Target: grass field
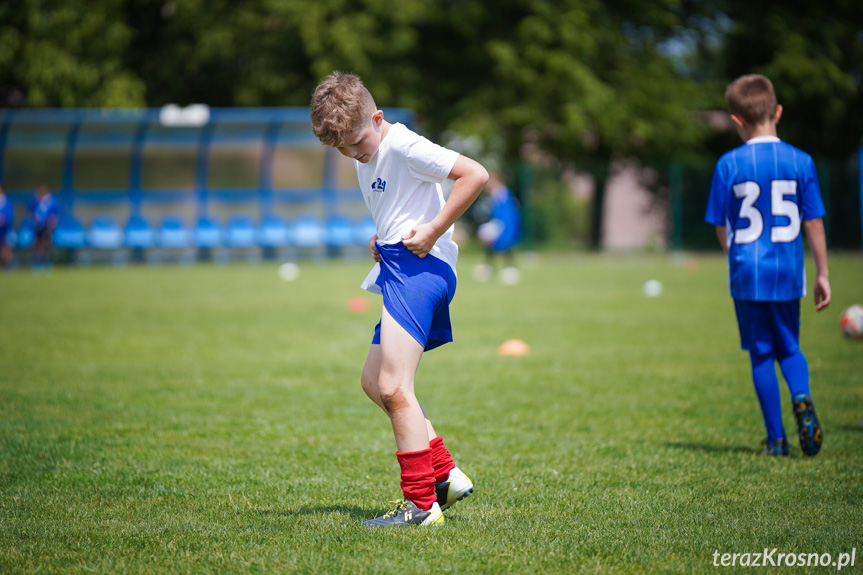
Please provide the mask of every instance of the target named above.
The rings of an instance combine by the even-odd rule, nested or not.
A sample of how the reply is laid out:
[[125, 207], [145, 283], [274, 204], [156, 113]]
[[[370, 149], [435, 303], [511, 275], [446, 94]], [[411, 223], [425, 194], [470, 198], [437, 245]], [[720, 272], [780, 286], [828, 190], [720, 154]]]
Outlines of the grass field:
[[[477, 485], [476, 493], [447, 512], [443, 528], [370, 531], [359, 523], [380, 513], [401, 493], [389, 421], [361, 392], [359, 377], [380, 300], [366, 314], [350, 314], [346, 307], [370, 265], [366, 262], [306, 263], [297, 282], [281, 282], [273, 265], [56, 269], [44, 275], [22, 270], [0, 276], [0, 573], [708, 573], [743, 570], [715, 568], [715, 554], [760, 552], [824, 554], [856, 553], [855, 573], [863, 564], [863, 345], [843, 339], [836, 324], [844, 306], [863, 302], [863, 257], [831, 255], [834, 303], [818, 315], [807, 298], [803, 307], [802, 347], [810, 362], [813, 396], [827, 437], [821, 455], [807, 459], [798, 448], [787, 388], [781, 384], [793, 454], [783, 459], [757, 457], [764, 429], [727, 292], [724, 261], [719, 255], [618, 257], [548, 255], [523, 258], [523, 282], [513, 287], [475, 283], [470, 274], [475, 259], [464, 257], [453, 313], [456, 342], [425, 355], [418, 377], [418, 394], [460, 466]], [[499, 358], [496, 347], [508, 338], [521, 338], [533, 348], [527, 357]], [[665, 284], [661, 298], [645, 298], [640, 286], [652, 277]], [[770, 567], [778, 573], [834, 572], [830, 567]]]

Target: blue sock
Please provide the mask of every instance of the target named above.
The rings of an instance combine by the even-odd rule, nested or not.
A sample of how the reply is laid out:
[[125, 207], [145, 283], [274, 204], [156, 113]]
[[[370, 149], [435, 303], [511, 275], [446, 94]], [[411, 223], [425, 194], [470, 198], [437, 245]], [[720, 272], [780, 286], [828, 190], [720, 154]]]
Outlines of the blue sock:
[[799, 393], [804, 393], [810, 397], [809, 380], [809, 369], [807, 360], [799, 349], [796, 353], [779, 360], [780, 368], [789, 388], [792, 398]]
[[760, 404], [769, 442], [786, 437], [782, 422], [782, 416], [779, 387], [774, 364], [774, 359], [772, 355], [759, 355], [754, 352], [750, 352], [750, 356], [754, 386]]

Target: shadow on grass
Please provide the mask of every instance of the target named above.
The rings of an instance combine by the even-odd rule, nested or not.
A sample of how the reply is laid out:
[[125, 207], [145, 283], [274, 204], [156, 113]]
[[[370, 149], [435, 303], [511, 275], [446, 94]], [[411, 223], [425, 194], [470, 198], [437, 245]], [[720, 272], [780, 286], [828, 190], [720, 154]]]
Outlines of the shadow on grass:
[[358, 507], [341, 505], [334, 505], [332, 506], [301, 507], [294, 509], [260, 509], [256, 510], [257, 514], [265, 516], [278, 516], [285, 517], [300, 516], [327, 515], [337, 513], [347, 515], [357, 519], [368, 519], [374, 516], [375, 512]]
[[729, 453], [752, 454], [757, 454], [757, 451], [751, 448], [739, 447], [718, 446], [699, 443], [666, 442], [665, 446], [676, 449], [682, 449], [694, 451], [700, 451], [708, 453]]

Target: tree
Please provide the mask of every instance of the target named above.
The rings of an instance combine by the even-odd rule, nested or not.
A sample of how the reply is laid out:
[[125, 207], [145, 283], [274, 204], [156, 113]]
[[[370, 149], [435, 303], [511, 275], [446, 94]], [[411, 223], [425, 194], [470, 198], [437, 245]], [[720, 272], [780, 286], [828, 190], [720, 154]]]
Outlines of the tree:
[[[445, 120], [448, 127], [472, 130], [483, 135], [488, 143], [501, 137], [504, 157], [509, 165], [521, 161], [524, 143], [528, 143], [548, 158], [554, 158], [561, 167], [578, 163], [582, 169], [592, 166], [598, 179], [593, 244], [598, 246], [604, 172], [614, 158], [633, 157], [663, 161], [694, 148], [706, 130], [694, 113], [704, 107], [705, 97], [697, 82], [676, 69], [673, 60], [659, 50], [662, 42], [676, 35], [688, 11], [673, 0], [599, 2], [578, 0], [527, 0], [498, 2], [494, 10], [484, 14], [474, 2], [459, 2], [459, 7], [476, 14], [480, 22], [471, 21], [471, 29], [483, 31], [478, 40], [456, 27], [442, 35], [464, 52], [454, 67], [461, 96], [453, 101], [437, 91], [436, 102], [450, 102], [447, 116], [437, 115], [438, 120]], [[423, 76], [446, 76], [447, 68]]]
[[137, 74], [125, 65], [124, 56], [130, 44], [132, 32], [123, 17], [123, 0], [49, 2], [37, 0], [14, 0], [0, 4], [0, 105], [55, 106], [65, 107], [82, 106], [106, 107], [121, 106], [141, 106], [145, 104], [145, 85]]
[[416, 34], [411, 22], [426, 10], [419, 0], [403, 0], [395, 11], [391, 3], [380, 0], [245, 0], [190, 0], [180, 3], [130, 2], [127, 20], [138, 23], [129, 61], [148, 85], [148, 103], [155, 107], [171, 101], [181, 104], [201, 102], [216, 106], [306, 106], [317, 81], [334, 70], [352, 71], [360, 75], [378, 98], [390, 105], [412, 105], [403, 88], [415, 85], [419, 76], [408, 55], [414, 48]]
[[732, 23], [724, 43], [723, 59], [725, 76], [729, 80], [746, 73], [762, 73], [770, 78], [785, 109], [780, 128], [784, 139], [801, 146], [817, 156], [845, 157], [859, 146], [863, 127], [863, 3], [856, 0], [826, 0], [817, 3], [795, 0], [779, 3], [760, 3], [741, 0], [724, 0], [721, 8]]
[[124, 107], [203, 103], [213, 106], [306, 106], [317, 82], [335, 69], [359, 73], [382, 107], [407, 107], [416, 111], [423, 132], [439, 141], [449, 132], [478, 137], [488, 149], [510, 165], [520, 162], [526, 144], [556, 165], [598, 166], [597, 175], [617, 157], [659, 162], [704, 152], [702, 144], [711, 129], [699, 116], [702, 111], [724, 109], [723, 89], [736, 75], [761, 71], [772, 79], [785, 109], [782, 136], [817, 155], [845, 156], [858, 146], [863, 124], [863, 5], [857, 0], [826, 0], [818, 4], [794, 0], [779, 4], [732, 0], [500, 0], [492, 4], [484, 0], [402, 0], [395, 5], [389, 0], [150, 0], [8, 0], [0, 4], [0, 105], [38, 107], [112, 106]]

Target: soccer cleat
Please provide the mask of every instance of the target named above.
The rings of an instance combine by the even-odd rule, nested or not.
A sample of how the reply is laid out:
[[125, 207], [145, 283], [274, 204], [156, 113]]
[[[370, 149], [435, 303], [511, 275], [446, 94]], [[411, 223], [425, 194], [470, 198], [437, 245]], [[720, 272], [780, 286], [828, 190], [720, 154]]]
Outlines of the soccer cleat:
[[442, 525], [445, 521], [440, 507], [436, 501], [429, 510], [425, 511], [420, 509], [409, 499], [405, 499], [393, 503], [397, 505], [393, 510], [381, 516], [363, 522], [363, 525], [369, 527], [392, 527], [416, 525], [421, 526]]
[[766, 446], [760, 453], [760, 455], [775, 456], [788, 456], [788, 444], [786, 438], [779, 438], [770, 443], [767, 437], [761, 443]]
[[435, 483], [435, 490], [437, 498], [437, 502], [442, 510], [446, 510], [455, 503], [470, 495], [474, 490], [474, 484], [459, 468], [455, 467], [449, 471], [449, 475], [446, 481], [439, 483]]
[[803, 393], [799, 393], [792, 398], [793, 409], [797, 425], [799, 438], [802, 451], [807, 455], [812, 456], [816, 455], [820, 450], [823, 439], [820, 423], [813, 404], [809, 396]]

